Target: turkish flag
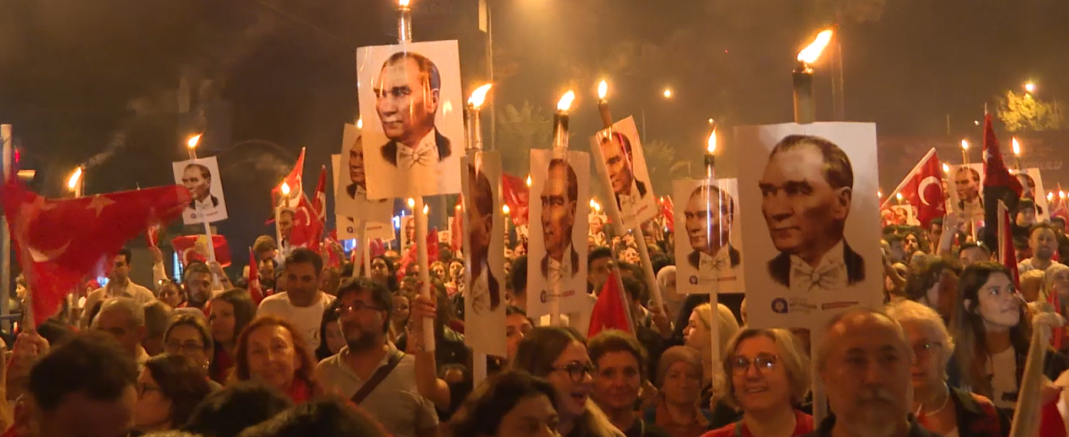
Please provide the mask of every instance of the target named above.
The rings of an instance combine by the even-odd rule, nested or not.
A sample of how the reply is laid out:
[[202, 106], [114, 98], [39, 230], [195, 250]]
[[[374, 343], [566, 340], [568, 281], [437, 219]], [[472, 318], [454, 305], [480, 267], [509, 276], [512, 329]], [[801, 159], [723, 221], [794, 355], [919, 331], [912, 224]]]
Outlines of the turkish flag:
[[628, 303], [615, 271], [612, 271], [607, 281], [599, 294], [591, 314], [587, 338], [591, 338], [602, 331], [615, 329], [630, 333], [634, 332], [630, 324], [628, 313]]
[[325, 222], [326, 218], [326, 186], [327, 170], [326, 166], [322, 166], [317, 185], [313, 202], [312, 203], [312, 208], [320, 222]]
[[159, 235], [160, 230], [161, 226], [159, 224], [155, 224], [149, 226], [147, 230], [147, 241], [150, 247], [158, 247]]
[[1023, 189], [1018, 179], [1010, 174], [1003, 161], [997, 138], [994, 132], [991, 115], [987, 114], [985, 119], [983, 153], [985, 178], [983, 182], [983, 194], [986, 228], [983, 240], [987, 247], [997, 247], [999, 236], [997, 232], [998, 226], [991, 226], [992, 223], [999, 224], [998, 205], [1000, 201], [1005, 204], [1006, 209], [1011, 212], [1015, 211]]
[[668, 228], [669, 232], [674, 232], [674, 204], [670, 196], [665, 196], [661, 203], [662, 213], [665, 219], [665, 226]]
[[278, 184], [271, 190], [272, 200], [272, 205], [279, 205], [282, 194], [282, 185], [286, 184], [290, 191], [289, 197], [286, 201], [287, 206], [291, 205], [299, 199], [299, 197], [303, 197], [303, 168], [305, 157], [305, 148], [302, 148], [298, 158], [291, 172]]
[[259, 277], [258, 265], [258, 261], [251, 246], [249, 250], [250, 259], [249, 268], [247, 279], [247, 285], [250, 296], [255, 305], [258, 306], [264, 297]]
[[[171, 243], [183, 266], [185, 266], [194, 261], [207, 263], [209, 259], [207, 240], [207, 235], [187, 235], [174, 238]], [[225, 237], [221, 235], [212, 235], [212, 245], [214, 252], [216, 261], [223, 267], [228, 267], [232, 264], [229, 246]]]
[[175, 185], [70, 199], [50, 200], [33, 193], [16, 180], [12, 179], [0, 188], [0, 201], [3, 205], [20, 264], [27, 279], [32, 298], [34, 322], [40, 324], [55, 313], [68, 293], [105, 260], [109, 260], [120, 252], [126, 242], [145, 232], [149, 226], [179, 218], [191, 199], [188, 190], [181, 186]]
[[[404, 255], [400, 261], [401, 267], [398, 271], [398, 280], [403, 279], [410, 264], [417, 262], [418, 258], [418, 245], [412, 244]], [[438, 237], [437, 228], [433, 228], [428, 232], [426, 240], [428, 256], [428, 265], [438, 259], [439, 253]], [[372, 254], [372, 257], [377, 256]]]
[[510, 210], [510, 216], [515, 226], [528, 225], [529, 197], [529, 188], [524, 180], [507, 174], [503, 174], [503, 197]]
[[304, 247], [312, 250], [318, 252], [324, 230], [323, 222], [319, 219], [312, 204], [308, 200], [305, 196], [301, 195], [296, 208], [290, 209], [294, 215], [292, 228], [289, 239], [290, 247]]
[[917, 209], [917, 219], [925, 229], [929, 229], [930, 224], [934, 219], [943, 217], [946, 213], [944, 195], [942, 184], [942, 167], [934, 147], [932, 148], [907, 175], [896, 189], [885, 200], [881, 208], [887, 207], [889, 210], [891, 199], [896, 198], [896, 193], [902, 193], [903, 199]]

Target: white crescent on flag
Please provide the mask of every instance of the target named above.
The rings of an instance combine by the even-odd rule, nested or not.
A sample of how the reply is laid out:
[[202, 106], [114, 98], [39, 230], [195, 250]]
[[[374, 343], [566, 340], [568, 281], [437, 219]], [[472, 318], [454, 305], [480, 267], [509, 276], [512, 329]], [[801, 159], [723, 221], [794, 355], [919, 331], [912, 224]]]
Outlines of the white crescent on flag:
[[921, 180], [921, 181], [918, 185], [918, 192], [917, 194], [921, 201], [925, 205], [931, 205], [931, 203], [927, 200], [926, 195], [926, 190], [929, 185], [942, 183], [935, 176], [929, 176]]

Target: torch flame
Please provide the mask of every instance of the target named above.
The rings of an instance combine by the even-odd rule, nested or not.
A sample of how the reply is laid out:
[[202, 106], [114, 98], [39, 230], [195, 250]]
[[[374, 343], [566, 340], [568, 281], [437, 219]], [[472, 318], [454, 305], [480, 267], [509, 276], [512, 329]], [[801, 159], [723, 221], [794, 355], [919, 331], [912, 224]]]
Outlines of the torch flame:
[[901, 193], [896, 193], [896, 199], [900, 202], [901, 202], [903, 198], [903, 194]]
[[410, 0], [399, 0], [398, 2], [400, 7], [404, 8], [408, 8], [410, 3]]
[[945, 163], [942, 164], [942, 168], [944, 172], [945, 173], [949, 173], [949, 166]]
[[714, 128], [708, 139], [707, 146], [707, 153], [711, 155], [714, 153], [717, 145], [717, 140], [716, 129]]
[[188, 148], [192, 149], [196, 148], [202, 136], [202, 134], [198, 134], [198, 135], [191, 137], [187, 142], [187, 144]]
[[510, 213], [510, 209], [508, 205], [507, 204], [502, 206], [502, 212], [507, 215], [508, 214]]
[[604, 79], [599, 83], [598, 88], [598, 95], [599, 99], [605, 99], [605, 98], [607, 94], [607, 83]]
[[1066, 194], [1065, 191], [1059, 191], [1058, 197], [1060, 198], [1058, 199], [1064, 199]]
[[570, 90], [562, 96], [558, 103], [557, 107], [558, 111], [568, 111], [570, 108], [575, 98], [575, 93]]
[[483, 104], [486, 95], [492, 86], [492, 84], [485, 84], [476, 89], [472, 94], [467, 103], [477, 109]]
[[288, 197], [291, 191], [291, 189], [287, 182], [283, 182], [280, 188], [280, 192], [281, 191], [283, 195]]
[[1014, 136], [1011, 140], [1012, 145], [1012, 149], [1015, 156], [1020, 156], [1021, 150], [1020, 145], [1018, 141]]
[[356, 125], [358, 129], [362, 129], [363, 125], [362, 118], [360, 118], [359, 120], [358, 118]]
[[423, 214], [426, 215], [429, 213], [429, 206], [425, 204], [423, 208]]
[[600, 205], [596, 200], [592, 199], [590, 201], [590, 207], [596, 211], [597, 212], [601, 210], [601, 206]]
[[82, 175], [83, 171], [82, 167], [78, 167], [72, 174], [68, 180], [67, 185], [70, 190], [74, 190], [78, 185], [80, 179]]
[[878, 198], [882, 198], [882, 190], [878, 190]]
[[530, 187], [532, 184], [532, 179], [530, 175], [528, 175], [525, 182], [526, 186]]
[[963, 150], [968, 150], [969, 148], [969, 143], [967, 140], [963, 139], [961, 142], [961, 146]]
[[408, 198], [407, 203], [409, 207], [410, 208], [414, 208], [415, 204], [414, 198]]
[[828, 29], [819, 33], [813, 42], [799, 53], [797, 57], [798, 61], [810, 64], [815, 62], [820, 56], [822, 52], [830, 42], [833, 35], [833, 30]]
[[1047, 197], [1048, 202], [1052, 201], [1053, 199], [1053, 192], [1048, 192]]

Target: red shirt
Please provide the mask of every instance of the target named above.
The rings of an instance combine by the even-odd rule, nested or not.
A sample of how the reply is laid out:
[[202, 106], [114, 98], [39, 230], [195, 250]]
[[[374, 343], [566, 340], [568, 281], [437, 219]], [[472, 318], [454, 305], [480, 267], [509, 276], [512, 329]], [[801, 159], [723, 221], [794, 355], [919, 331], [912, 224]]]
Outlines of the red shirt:
[[222, 346], [217, 346], [214, 359], [215, 371], [211, 376], [212, 380], [224, 385], [234, 364], [233, 358], [228, 354]]
[[[741, 420], [740, 421], [706, 433], [701, 437], [754, 437]], [[791, 436], [800, 436], [812, 432], [814, 429], [813, 417], [795, 409], [795, 414], [796, 426]]]

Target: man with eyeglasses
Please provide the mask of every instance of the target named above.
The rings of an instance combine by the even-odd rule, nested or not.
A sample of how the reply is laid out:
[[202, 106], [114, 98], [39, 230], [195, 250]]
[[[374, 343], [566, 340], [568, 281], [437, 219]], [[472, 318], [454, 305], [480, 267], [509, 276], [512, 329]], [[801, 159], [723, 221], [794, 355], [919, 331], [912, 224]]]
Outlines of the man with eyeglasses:
[[133, 299], [124, 297], [108, 299], [103, 303], [99, 312], [92, 323], [92, 330], [106, 332], [116, 339], [128, 356], [135, 360], [139, 368], [148, 360], [149, 356], [141, 344], [147, 333], [145, 323], [145, 311], [144, 306]]
[[323, 360], [316, 368], [317, 381], [324, 386], [335, 389], [374, 417], [388, 432], [397, 437], [424, 437], [437, 435], [438, 419], [434, 404], [420, 394], [416, 381], [416, 358], [399, 350], [387, 338], [393, 309], [391, 292], [380, 284], [362, 278], [347, 280], [337, 291], [338, 324], [347, 343], [339, 353]]

